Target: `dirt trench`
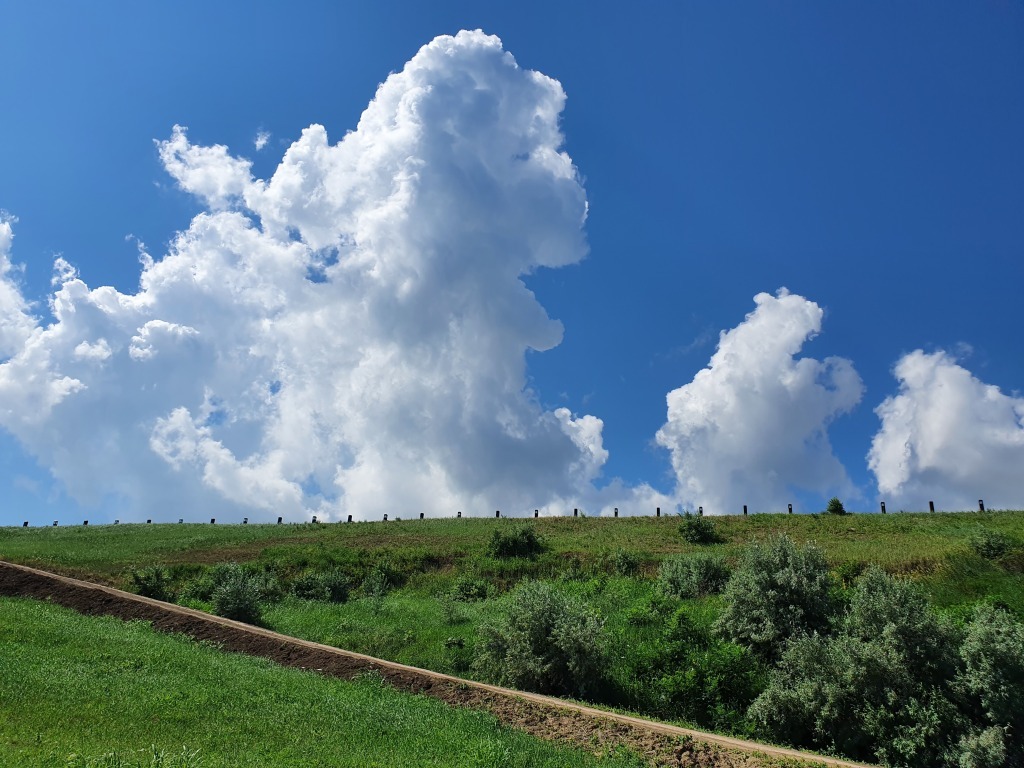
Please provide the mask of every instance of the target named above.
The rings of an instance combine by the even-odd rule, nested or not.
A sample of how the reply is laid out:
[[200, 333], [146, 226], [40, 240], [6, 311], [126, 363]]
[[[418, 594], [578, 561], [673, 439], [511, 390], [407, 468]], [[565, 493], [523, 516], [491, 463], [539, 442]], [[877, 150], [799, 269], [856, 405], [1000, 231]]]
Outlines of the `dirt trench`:
[[124, 620], [149, 621], [155, 629], [217, 644], [224, 650], [266, 658], [280, 664], [347, 680], [372, 671], [398, 690], [427, 695], [452, 705], [487, 711], [507, 725], [545, 739], [570, 744], [600, 754], [624, 745], [646, 757], [651, 765], [681, 768], [773, 768], [777, 766], [827, 766], [831, 768], [872, 768], [860, 763], [823, 757], [616, 714], [541, 695], [515, 691], [403, 665], [291, 637], [183, 607], [20, 565], [0, 561], [0, 595], [47, 600], [86, 615], [109, 615]]

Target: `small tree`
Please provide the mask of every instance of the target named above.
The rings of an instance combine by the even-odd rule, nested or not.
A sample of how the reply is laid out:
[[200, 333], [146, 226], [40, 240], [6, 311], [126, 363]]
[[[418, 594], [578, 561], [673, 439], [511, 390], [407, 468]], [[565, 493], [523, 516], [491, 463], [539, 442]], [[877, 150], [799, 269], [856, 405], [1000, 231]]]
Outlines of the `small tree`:
[[837, 515], [844, 515], [848, 513], [839, 497], [832, 497], [829, 501], [826, 508], [826, 513]]

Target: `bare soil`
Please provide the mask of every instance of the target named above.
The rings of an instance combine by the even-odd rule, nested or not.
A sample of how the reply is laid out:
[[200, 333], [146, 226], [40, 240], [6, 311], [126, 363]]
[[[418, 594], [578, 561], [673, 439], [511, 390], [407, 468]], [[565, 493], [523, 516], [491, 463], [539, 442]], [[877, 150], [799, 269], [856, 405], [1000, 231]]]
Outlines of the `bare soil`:
[[189, 609], [66, 577], [0, 561], [0, 595], [47, 600], [86, 615], [109, 615], [124, 620], [145, 620], [158, 630], [216, 644], [221, 649], [270, 659], [278, 664], [345, 679], [375, 674], [398, 690], [427, 695], [452, 705], [488, 711], [507, 725], [548, 740], [572, 744], [599, 755], [624, 747], [643, 755], [651, 765], [684, 768], [776, 768], [782, 766], [834, 766], [838, 768], [870, 768], [857, 763], [776, 748], [606, 712], [544, 696], [518, 692], [401, 665], [286, 636]]

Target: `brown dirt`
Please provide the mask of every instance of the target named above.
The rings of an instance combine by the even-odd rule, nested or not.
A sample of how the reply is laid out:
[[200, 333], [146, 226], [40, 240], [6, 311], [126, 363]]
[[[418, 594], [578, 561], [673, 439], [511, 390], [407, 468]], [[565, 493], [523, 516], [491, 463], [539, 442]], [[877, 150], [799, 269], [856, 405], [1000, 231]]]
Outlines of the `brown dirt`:
[[346, 679], [368, 674], [377, 675], [398, 690], [431, 696], [452, 705], [488, 711], [503, 723], [548, 740], [569, 743], [600, 755], [624, 746], [646, 757], [650, 765], [683, 768], [765, 768], [780, 766], [834, 766], [838, 768], [871, 768], [857, 763], [776, 748], [605, 712], [544, 696], [507, 690], [340, 650], [103, 586], [0, 561], [0, 595], [47, 600], [87, 615], [109, 615], [125, 620], [145, 620], [160, 632], [177, 633], [216, 644], [224, 650], [267, 658], [282, 665]]

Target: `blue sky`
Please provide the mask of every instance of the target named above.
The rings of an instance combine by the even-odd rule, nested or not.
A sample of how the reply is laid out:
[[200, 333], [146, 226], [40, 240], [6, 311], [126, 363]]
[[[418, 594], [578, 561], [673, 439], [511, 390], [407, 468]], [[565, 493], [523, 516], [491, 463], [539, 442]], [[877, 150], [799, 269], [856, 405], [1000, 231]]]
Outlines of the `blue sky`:
[[[175, 125], [187, 126], [188, 147], [225, 145], [232, 156], [251, 159], [253, 179], [270, 179], [287, 148], [312, 124], [322, 124], [332, 145], [354, 130], [381, 83], [437, 36], [477, 29], [496, 36], [520, 66], [558, 80], [567, 97], [559, 125], [587, 201], [586, 252], [553, 269], [528, 260], [522, 280], [564, 332], [560, 343], [543, 351], [525, 350], [525, 394], [498, 387], [520, 418], [533, 413], [543, 437], [558, 409], [599, 418], [606, 459], [566, 481], [553, 473], [506, 506], [558, 508], [665, 503], [732, 511], [741, 496], [756, 510], [792, 498], [800, 509], [818, 509], [833, 492], [858, 500], [851, 506], [874, 510], [880, 497], [917, 509], [933, 496], [941, 508], [988, 496], [1001, 506], [1024, 504], [1022, 429], [1024, 375], [1019, 304], [1024, 236], [1024, 8], [1020, 3], [698, 3], [567, 4], [393, 3], [253, 3], [245, 10], [203, 3], [139, 4], [17, 4], [4, 9], [7, 34], [0, 50], [0, 207], [14, 217], [9, 276], [44, 328], [54, 257], [63, 256], [92, 290], [108, 284], [127, 296], [140, 288], [139, 240], [157, 262], [207, 204], [191, 183], [169, 173], [154, 141], [168, 141]], [[250, 471], [271, 472], [267, 441], [222, 435], [193, 393], [129, 418], [112, 395], [80, 413], [55, 410], [34, 426], [11, 415], [22, 401], [0, 389], [6, 429], [0, 428], [0, 522], [181, 516], [221, 508], [226, 516], [272, 517], [272, 509], [209, 479], [211, 465], [178, 466], [169, 458], [120, 467], [111, 453], [111, 475], [137, 474], [131, 485], [73, 480], [74, 451], [98, 452], [125, 429], [150, 429], [180, 404]], [[715, 354], [720, 332], [740, 327], [763, 292], [767, 314], [782, 287], [807, 302], [785, 302], [795, 312], [821, 307], [820, 334], [801, 330], [796, 359], [848, 359], [861, 384], [825, 382], [825, 391], [844, 390], [788, 448], [777, 434], [807, 414], [815, 382], [782, 392], [747, 376], [738, 384], [727, 368], [684, 394], [701, 412], [666, 430], [666, 394], [690, 384]], [[528, 460], [490, 447], [486, 418], [463, 435], [443, 428], [431, 405], [410, 434], [426, 428], [437, 444], [406, 467], [439, 467], [448, 479], [400, 489], [411, 505], [422, 492], [445, 499], [427, 511], [500, 505], [520, 465], [525, 477], [539, 476]], [[364, 447], [381, 463], [375, 472], [341, 482], [316, 461], [273, 478], [302, 488], [292, 514], [361, 512], [357, 500], [393, 489], [396, 460], [351, 433], [337, 413], [334, 468], [360, 464]], [[447, 444], [464, 441], [486, 458], [474, 472], [448, 466]], [[434, 388], [438, 402], [478, 395], [490, 375], [474, 367], [471, 389]], [[567, 428], [549, 448], [574, 473]], [[889, 397], [891, 422], [881, 439], [878, 407]], [[99, 423], [116, 426], [101, 440], [79, 439]], [[792, 361], [785, 355], [764, 376], [790, 375]], [[148, 483], [168, 506], [139, 502]], [[823, 454], [835, 459], [806, 476], [803, 469]], [[457, 82], [457, 69], [436, 73], [437, 83]], [[487, 390], [493, 413], [504, 413], [501, 396]], [[186, 349], [174, 370], [192, 370]], [[759, 449], [738, 450], [724, 435]], [[112, 379], [87, 382], [95, 394]], [[868, 469], [874, 439], [878, 472]], [[904, 389], [893, 373], [904, 362]], [[10, 386], [31, 387], [26, 373]]]

